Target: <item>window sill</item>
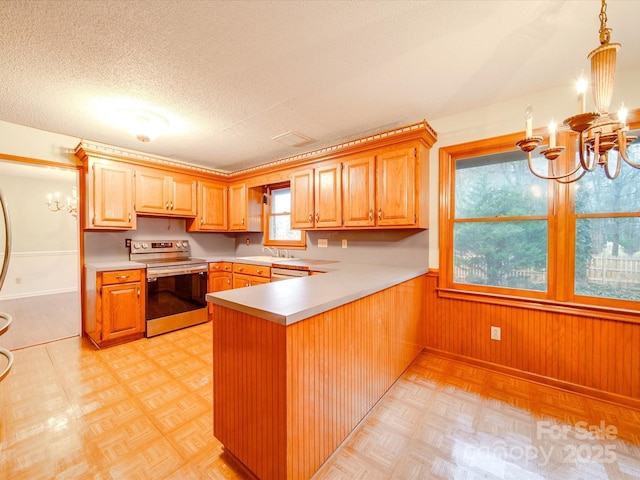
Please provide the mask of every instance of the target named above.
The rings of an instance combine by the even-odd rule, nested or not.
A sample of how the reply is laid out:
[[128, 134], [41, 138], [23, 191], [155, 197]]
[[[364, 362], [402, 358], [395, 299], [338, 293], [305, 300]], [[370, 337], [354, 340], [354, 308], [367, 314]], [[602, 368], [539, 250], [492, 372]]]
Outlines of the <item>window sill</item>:
[[633, 323], [640, 323], [640, 318], [637, 310], [633, 310], [584, 304], [580, 303], [564, 302], [494, 294], [442, 288], [437, 288], [439, 298], [445, 298], [492, 304], [556, 313], [589, 317]]

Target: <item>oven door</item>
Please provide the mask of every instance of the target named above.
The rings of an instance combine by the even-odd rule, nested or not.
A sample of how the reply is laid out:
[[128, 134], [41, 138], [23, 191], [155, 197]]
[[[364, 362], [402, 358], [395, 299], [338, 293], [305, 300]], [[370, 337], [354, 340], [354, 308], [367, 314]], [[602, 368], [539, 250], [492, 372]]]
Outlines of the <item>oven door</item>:
[[207, 321], [207, 304], [205, 298], [207, 291], [207, 265], [201, 266], [152, 268], [147, 269], [147, 284], [145, 316], [147, 321], [147, 337], [197, 324]]

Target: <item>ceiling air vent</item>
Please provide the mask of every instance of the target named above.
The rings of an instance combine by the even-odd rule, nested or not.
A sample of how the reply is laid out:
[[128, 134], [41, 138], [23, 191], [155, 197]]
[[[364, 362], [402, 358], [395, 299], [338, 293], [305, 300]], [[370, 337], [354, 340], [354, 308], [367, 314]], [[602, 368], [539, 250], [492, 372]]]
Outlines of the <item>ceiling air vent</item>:
[[302, 134], [298, 132], [291, 131], [284, 133], [271, 138], [278, 142], [287, 146], [296, 147], [300, 147], [305, 146], [311, 144], [315, 142], [315, 140]]

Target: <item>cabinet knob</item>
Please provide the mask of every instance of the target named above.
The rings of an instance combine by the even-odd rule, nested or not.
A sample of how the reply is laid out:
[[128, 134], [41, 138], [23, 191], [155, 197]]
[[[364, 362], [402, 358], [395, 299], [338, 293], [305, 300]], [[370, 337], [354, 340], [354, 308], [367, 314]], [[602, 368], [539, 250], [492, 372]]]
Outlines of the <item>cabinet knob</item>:
[[224, 269], [226, 270], [230, 270], [230, 267], [229, 266], [225, 266]]
[[238, 270], [238, 271], [243, 272], [244, 270], [244, 268], [243, 267], [239, 267]]
[[373, 212], [371, 208], [369, 211], [369, 220], [373, 220]]
[[173, 210], [174, 208], [173, 202], [171, 202], [170, 205], [170, 209]]
[[169, 210], [167, 209], [169, 209], [169, 204], [167, 201], [165, 204], [165, 209]]
[[257, 270], [257, 274], [260, 275], [264, 272], [261, 270]]
[[308, 219], [308, 223], [312, 223], [312, 218], [313, 218], [311, 213], [310, 212]]
[[315, 219], [316, 223], [319, 222], [319, 213], [316, 213], [315, 215]]
[[139, 287], [137, 289], [137, 294], [138, 298], [140, 297], [141, 293], [141, 291]]
[[131, 219], [131, 213], [128, 213], [128, 220], [130, 223]]
[[245, 224], [245, 220], [246, 219], [242, 218], [242, 223], [243, 227]]
[[380, 208], [378, 211], [377, 217], [378, 215], [378, 220], [381, 220], [382, 218], [382, 211]]
[[115, 277], [117, 278], [115, 279], [123, 280], [129, 278], [129, 275], [120, 275]]
[[203, 223], [203, 218], [200, 218], [200, 225], [204, 224]]

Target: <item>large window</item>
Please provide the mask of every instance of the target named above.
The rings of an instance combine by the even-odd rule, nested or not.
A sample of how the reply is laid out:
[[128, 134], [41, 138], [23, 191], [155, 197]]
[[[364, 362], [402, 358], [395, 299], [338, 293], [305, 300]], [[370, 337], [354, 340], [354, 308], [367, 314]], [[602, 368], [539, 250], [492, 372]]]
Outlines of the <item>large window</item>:
[[[499, 137], [443, 148], [440, 152], [440, 186], [441, 190], [440, 227], [440, 269], [443, 292], [548, 301], [558, 303], [638, 310], [640, 298], [640, 171], [624, 164], [618, 179], [608, 180], [600, 167], [571, 185], [536, 178], [528, 169], [526, 155], [514, 146], [522, 134]], [[556, 171], [570, 168], [561, 162], [576, 161], [577, 149], [572, 147], [557, 162]], [[629, 155], [640, 163], [640, 144], [637, 140], [629, 149]], [[538, 171], [546, 167], [548, 162], [542, 157], [534, 160]], [[559, 140], [566, 144], [576, 139], [565, 132]], [[612, 152], [610, 156], [614, 162], [617, 154]]]
[[284, 247], [305, 247], [306, 243], [306, 237], [304, 231], [291, 229], [291, 193], [289, 183], [271, 185], [268, 189], [268, 202], [266, 212], [266, 226], [264, 240], [264, 245], [269, 246]]

